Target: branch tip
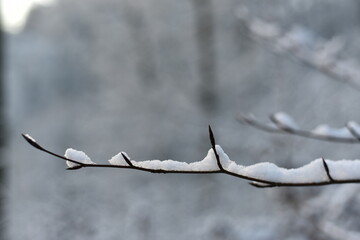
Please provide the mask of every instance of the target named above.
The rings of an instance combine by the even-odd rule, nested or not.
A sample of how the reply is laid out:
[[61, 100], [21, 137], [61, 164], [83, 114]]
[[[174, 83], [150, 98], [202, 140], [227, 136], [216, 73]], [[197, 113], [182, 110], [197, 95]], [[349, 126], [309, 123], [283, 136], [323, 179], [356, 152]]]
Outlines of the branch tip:
[[41, 150], [43, 149], [30, 135], [26, 134], [22, 134], [24, 133], [21, 134], [24, 139], [31, 145], [36, 148]]
[[209, 136], [211, 144], [213, 149], [215, 150], [215, 146], [216, 144], [213, 132], [211, 126], [210, 125], [208, 126], [209, 132]]

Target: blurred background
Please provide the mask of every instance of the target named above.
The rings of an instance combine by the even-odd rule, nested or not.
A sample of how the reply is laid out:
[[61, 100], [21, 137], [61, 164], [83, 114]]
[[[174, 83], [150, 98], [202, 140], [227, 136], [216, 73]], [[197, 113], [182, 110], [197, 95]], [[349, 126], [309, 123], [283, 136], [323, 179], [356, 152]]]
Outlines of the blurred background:
[[202, 160], [210, 147], [207, 130], [208, 123], [212, 125], [217, 141], [233, 161], [245, 165], [268, 161], [283, 167], [299, 167], [319, 157], [334, 159], [359, 159], [359, 146], [355, 144], [338, 144], [284, 135], [272, 135], [241, 124], [236, 120], [237, 113], [252, 113], [266, 122], [269, 114], [280, 111], [288, 112], [306, 130], [323, 123], [341, 128], [349, 120], [360, 121], [360, 77], [358, 60], [360, 56], [360, 2], [355, 0], [265, 0], [102, 0], [1, 0], [2, 30], [0, 41], [1, 70], [0, 129], [1, 158], [0, 185], [1, 196], [0, 223], [0, 239], [73, 239], [135, 239], [208, 239], [248, 239], [259, 240], [282, 239], [360, 239], [360, 198], [358, 185], [329, 186], [325, 187], [256, 189], [242, 180], [223, 175], [158, 175], [131, 170], [85, 169], [66, 171], [64, 162], [34, 149], [21, 138], [21, 133], [29, 133], [45, 147], [61, 154], [69, 147], [85, 151], [94, 162], [103, 163], [121, 151], [126, 151], [133, 160], [170, 159], [189, 162]]

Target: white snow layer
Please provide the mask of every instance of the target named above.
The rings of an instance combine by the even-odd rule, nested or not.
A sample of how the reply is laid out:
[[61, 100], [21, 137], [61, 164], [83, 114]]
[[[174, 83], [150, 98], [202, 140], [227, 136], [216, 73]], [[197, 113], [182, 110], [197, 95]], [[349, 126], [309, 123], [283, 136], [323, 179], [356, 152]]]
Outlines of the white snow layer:
[[[247, 177], [277, 182], [297, 183], [302, 182], [302, 183], [321, 182], [329, 180], [321, 158], [317, 159], [302, 167], [293, 169], [289, 169], [281, 168], [272, 163], [265, 162], [247, 166], [239, 165], [235, 162], [231, 160], [218, 144], [216, 148], [218, 154], [222, 165], [225, 170]], [[172, 171], [214, 171], [219, 170], [214, 152], [210, 149], [207, 155], [203, 160], [191, 163], [181, 162], [170, 160], [163, 160], [165, 161], [155, 160], [137, 161], [131, 160], [131, 162], [134, 166], [148, 169], [152, 169]], [[360, 160], [340, 160], [338, 161], [326, 160], [331, 177], [336, 180], [347, 179], [360, 179]], [[126, 166], [128, 165], [121, 155], [120, 153], [108, 161], [114, 165]]]
[[[70, 148], [69, 147], [66, 151], [64, 156], [67, 158], [83, 163], [88, 164], [95, 164], [95, 163], [91, 161], [91, 160], [84, 152], [80, 151]], [[66, 163], [70, 168], [73, 167], [80, 165], [69, 161], [66, 161]]]
[[[155, 160], [137, 161], [131, 160], [131, 162], [134, 166], [149, 169], [160, 169], [164, 170], [185, 171], [207, 171], [218, 170], [217, 162], [212, 149], [210, 149], [206, 157], [201, 161], [189, 163], [176, 161], [172, 160], [165, 160], [163, 161], [159, 160]], [[128, 165], [120, 153], [110, 159], [109, 162], [114, 165], [124, 166], [128, 166]], [[217, 147], [218, 153], [222, 152], [225, 156], [223, 158], [227, 157], [228, 158], [219, 145]]]
[[334, 128], [330, 127], [327, 125], [323, 124], [318, 126], [314, 129], [311, 132], [315, 134], [320, 135], [331, 137], [344, 138], [353, 138], [353, 136], [349, 130], [345, 127], [339, 128]]
[[295, 121], [287, 114], [283, 112], [280, 112], [273, 114], [272, 118], [273, 118], [276, 124], [279, 128], [286, 129], [294, 129], [294, 130], [299, 128], [299, 127]]

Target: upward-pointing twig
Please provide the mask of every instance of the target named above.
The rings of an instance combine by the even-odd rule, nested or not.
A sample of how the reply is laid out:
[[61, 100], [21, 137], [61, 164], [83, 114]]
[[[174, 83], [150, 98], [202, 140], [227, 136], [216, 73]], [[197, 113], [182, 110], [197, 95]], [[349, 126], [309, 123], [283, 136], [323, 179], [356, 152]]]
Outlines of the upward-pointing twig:
[[124, 159], [129, 166], [133, 166], [133, 165], [130, 160], [126, 155], [126, 153], [125, 155], [122, 151], [121, 154]]
[[209, 126], [209, 136], [212, 148], [214, 152], [217, 162], [217, 164], [220, 170], [224, 170], [221, 163], [220, 158], [217, 152], [216, 148], [216, 144], [213, 132], [210, 125]]
[[327, 175], [330, 181], [333, 182], [334, 180], [331, 175], [330, 172], [329, 168], [324, 158], [322, 158], [323, 165]]

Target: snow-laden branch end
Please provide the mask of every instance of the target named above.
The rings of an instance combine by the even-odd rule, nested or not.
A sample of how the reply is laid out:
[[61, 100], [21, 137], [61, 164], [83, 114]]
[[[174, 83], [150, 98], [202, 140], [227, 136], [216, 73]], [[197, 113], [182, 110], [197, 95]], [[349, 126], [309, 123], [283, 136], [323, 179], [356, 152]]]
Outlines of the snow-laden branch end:
[[204, 159], [200, 161], [189, 163], [170, 160], [154, 160], [138, 161], [132, 160], [125, 152], [121, 152], [110, 159], [108, 164], [98, 164], [93, 162], [84, 152], [68, 148], [63, 157], [44, 148], [40, 145], [29, 135], [21, 134], [29, 144], [38, 149], [56, 157], [65, 160], [69, 170], [74, 170], [87, 167], [108, 168], [120, 168], [131, 169], [155, 173], [171, 173], [194, 174], [207, 174], [222, 173], [250, 181], [251, 185], [262, 188], [270, 187], [291, 186], [315, 186], [335, 184], [356, 183], [360, 183], [360, 160], [342, 160], [336, 161], [328, 160], [323, 158], [317, 159], [299, 168], [291, 169], [287, 169], [279, 167], [273, 163], [265, 162], [247, 166], [240, 165], [230, 159], [220, 146], [215, 144], [215, 137], [209, 125], [209, 136], [211, 144], [211, 148]]
[[360, 143], [360, 125], [353, 121], [348, 122], [344, 127], [340, 128], [334, 128], [329, 126], [325, 124], [320, 125], [316, 127], [312, 130], [302, 130], [294, 120], [287, 114], [283, 112], [279, 112], [269, 116], [271, 123], [265, 123], [261, 122], [251, 115], [246, 116], [241, 114], [239, 114], [237, 118], [241, 123], [249, 125], [256, 128], [267, 132], [278, 133], [284, 133], [296, 135], [304, 137], [327, 141], [346, 143]]

